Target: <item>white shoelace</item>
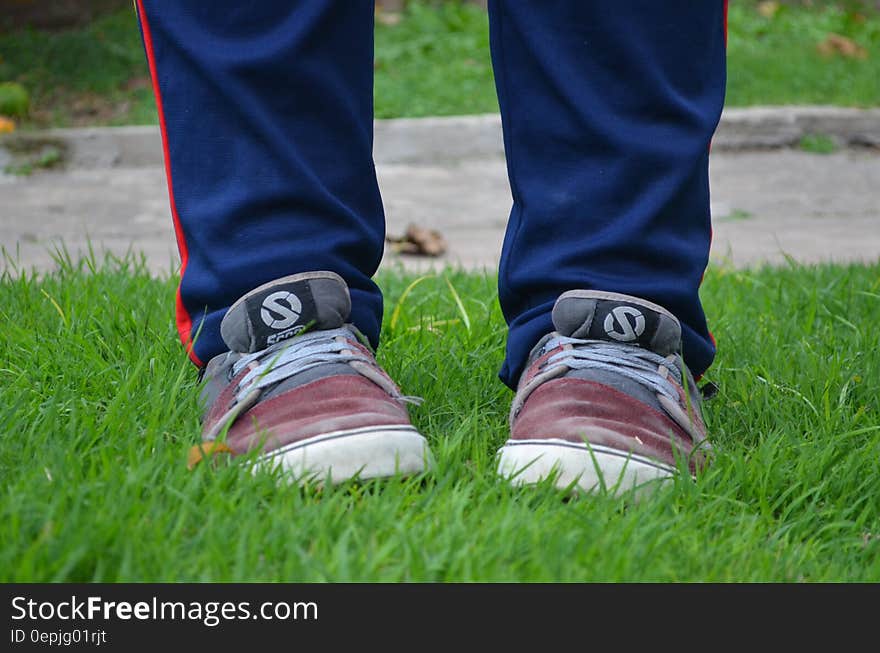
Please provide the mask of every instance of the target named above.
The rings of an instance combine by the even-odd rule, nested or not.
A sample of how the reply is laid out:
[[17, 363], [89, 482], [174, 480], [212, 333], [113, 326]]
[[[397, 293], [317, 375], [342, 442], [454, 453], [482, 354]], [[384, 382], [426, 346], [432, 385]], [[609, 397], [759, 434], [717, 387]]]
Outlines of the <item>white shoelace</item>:
[[[262, 350], [242, 357], [233, 363], [232, 374], [236, 377], [243, 369], [249, 368], [236, 389], [235, 402], [203, 437], [208, 441], [213, 440], [242, 414], [256, 404], [264, 390], [294, 375], [328, 363], [354, 363], [362, 374], [382, 384], [381, 372], [373, 372], [374, 363], [372, 359], [354, 346], [349, 340], [354, 336], [350, 329], [340, 328], [305, 333]], [[403, 401], [410, 398], [398, 397]]]
[[328, 363], [347, 363], [353, 361], [360, 361], [369, 365], [373, 363], [370, 358], [347, 342], [352, 336], [351, 331], [343, 328], [302, 333], [291, 339], [271, 346], [261, 351], [244, 356], [233, 364], [233, 375], [237, 375], [248, 366], [252, 368], [240, 381], [236, 394], [236, 400], [240, 402], [252, 392], [270, 387], [292, 376]]
[[[636, 382], [652, 391], [663, 395], [673, 401], [679, 401], [679, 394], [671, 382], [682, 383], [681, 373], [677, 365], [665, 357], [637, 346], [600, 340], [588, 340], [561, 336], [557, 336], [548, 341], [545, 346], [545, 350], [549, 351], [564, 345], [572, 345], [548, 358], [546, 370], [563, 366], [573, 369], [592, 369], [605, 371], [621, 375]], [[669, 376], [665, 378], [657, 370], [663, 365], [669, 372]]]

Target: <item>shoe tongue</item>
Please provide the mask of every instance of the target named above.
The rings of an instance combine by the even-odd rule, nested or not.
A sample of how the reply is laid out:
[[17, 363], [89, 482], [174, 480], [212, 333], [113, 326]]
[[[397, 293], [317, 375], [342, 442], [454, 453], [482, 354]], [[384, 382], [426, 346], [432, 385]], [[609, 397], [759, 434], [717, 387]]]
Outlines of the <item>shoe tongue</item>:
[[255, 352], [294, 336], [306, 329], [315, 330], [339, 328], [344, 325], [350, 314], [351, 306], [349, 291], [343, 279], [333, 272], [309, 272], [284, 277], [260, 286], [237, 300], [228, 310], [221, 323], [221, 336], [230, 350], [243, 353]]
[[603, 340], [640, 346], [663, 356], [680, 352], [681, 329], [678, 320], [662, 307], [642, 299], [626, 295], [598, 291], [574, 290], [562, 294], [555, 303], [552, 313], [555, 330], [562, 335], [582, 339]]

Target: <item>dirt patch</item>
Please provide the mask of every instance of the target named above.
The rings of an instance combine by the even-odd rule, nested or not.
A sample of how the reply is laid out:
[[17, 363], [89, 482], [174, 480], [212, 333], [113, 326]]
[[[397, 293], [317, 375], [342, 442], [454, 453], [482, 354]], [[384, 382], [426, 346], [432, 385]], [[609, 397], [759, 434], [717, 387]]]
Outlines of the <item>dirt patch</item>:
[[107, 13], [131, 6], [131, 0], [14, 0], [0, 3], [0, 32], [11, 31], [27, 27], [50, 30], [65, 29], [84, 25]]
[[[90, 92], [75, 92], [57, 88], [51, 95], [39, 98], [31, 109], [28, 118], [30, 126], [41, 128], [47, 128], [62, 124], [66, 127], [83, 127], [120, 122], [128, 115], [132, 108], [133, 102], [131, 98], [123, 94], [108, 96]], [[140, 80], [135, 79], [125, 85], [134, 84], [132, 90], [140, 89]]]
[[15, 175], [29, 175], [38, 171], [62, 166], [67, 158], [67, 146], [65, 142], [59, 139], [27, 134], [13, 134], [0, 138], [0, 174]]

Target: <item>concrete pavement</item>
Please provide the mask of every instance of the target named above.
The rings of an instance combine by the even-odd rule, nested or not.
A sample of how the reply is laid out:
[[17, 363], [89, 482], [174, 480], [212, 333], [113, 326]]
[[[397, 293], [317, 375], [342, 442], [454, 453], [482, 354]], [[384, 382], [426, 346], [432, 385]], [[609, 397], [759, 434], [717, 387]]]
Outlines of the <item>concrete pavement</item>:
[[[824, 261], [877, 261], [880, 256], [880, 148], [853, 146], [825, 156], [788, 148], [756, 149], [720, 146], [713, 151], [710, 167], [714, 231], [712, 261], [737, 266], [785, 262], [786, 255], [805, 263]], [[26, 177], [0, 176], [0, 242], [23, 269], [52, 269], [52, 248], [62, 243], [75, 256], [87, 250], [89, 240], [96, 249], [123, 253], [130, 249], [145, 253], [150, 269], [159, 275], [176, 269], [177, 257], [169, 213], [164, 171], [155, 156], [100, 157], [106, 146], [91, 149], [92, 161], [81, 159], [61, 170], [41, 171]], [[470, 151], [431, 152], [429, 144], [420, 151], [410, 144], [404, 156], [389, 156], [382, 148], [383, 129], [377, 129], [378, 173], [386, 207], [388, 234], [401, 234], [409, 222], [439, 230], [449, 242], [449, 253], [436, 260], [387, 253], [383, 265], [401, 264], [410, 269], [437, 267], [450, 263], [475, 268], [495, 268], [511, 202], [504, 161], [494, 140], [498, 132], [476, 132]], [[857, 142], [876, 132], [870, 121]], [[7, 269], [11, 262], [3, 260], [0, 269]]]

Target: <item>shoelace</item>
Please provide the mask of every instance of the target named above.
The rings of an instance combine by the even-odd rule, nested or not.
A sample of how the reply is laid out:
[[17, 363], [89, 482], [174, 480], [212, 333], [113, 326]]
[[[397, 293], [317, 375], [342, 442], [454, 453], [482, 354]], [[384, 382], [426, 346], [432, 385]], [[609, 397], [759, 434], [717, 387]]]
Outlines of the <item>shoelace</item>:
[[[341, 363], [360, 362], [364, 364], [361, 368], [366, 375], [373, 365], [371, 358], [352, 346], [348, 340], [352, 338], [352, 332], [343, 328], [301, 334], [290, 340], [273, 345], [265, 349], [242, 357], [232, 365], [233, 377], [249, 366], [251, 370], [243, 377], [236, 390], [235, 402], [204, 436], [203, 440], [212, 441], [230, 424], [257, 402], [263, 390], [294, 375], [327, 363]], [[337, 340], [341, 335], [344, 340]]]
[[[571, 349], [564, 349], [548, 359], [546, 369], [563, 366], [573, 369], [588, 369], [603, 370], [624, 376], [655, 392], [663, 395], [674, 401], [678, 401], [679, 395], [670, 379], [681, 385], [681, 372], [670, 360], [654, 352], [631, 345], [619, 344], [602, 340], [590, 340], [561, 336], [557, 336], [548, 341], [544, 348], [549, 351], [564, 345], [572, 345]], [[657, 371], [661, 365], [669, 371], [669, 377], [665, 378]]]
[[[340, 328], [300, 334], [290, 340], [273, 345], [263, 350], [244, 356], [233, 364], [233, 376], [238, 374], [247, 367], [251, 367], [250, 371], [241, 379], [236, 394], [236, 401], [241, 402], [250, 394], [272, 386], [294, 375], [328, 363], [347, 363], [353, 361], [361, 361], [367, 364], [372, 364], [371, 359], [359, 350], [354, 348], [347, 340], [353, 336], [348, 329]], [[339, 337], [346, 339], [340, 342]]]

